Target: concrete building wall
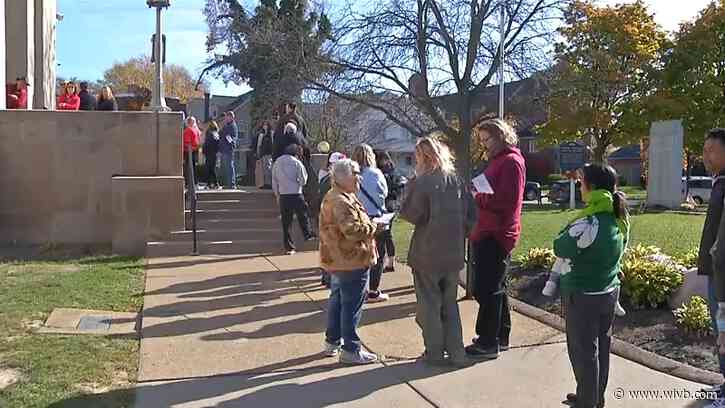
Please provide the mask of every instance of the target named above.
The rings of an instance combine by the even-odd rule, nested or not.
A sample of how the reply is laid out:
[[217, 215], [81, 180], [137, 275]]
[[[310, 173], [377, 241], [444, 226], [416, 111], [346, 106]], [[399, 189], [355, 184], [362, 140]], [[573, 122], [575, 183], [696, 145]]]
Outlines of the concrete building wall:
[[7, 78], [12, 82], [18, 77], [26, 77], [32, 86], [28, 87], [28, 105], [31, 106], [34, 99], [34, 92], [36, 85], [34, 78], [35, 72], [34, 31], [35, 22], [34, 7], [35, 0], [5, 0], [5, 7], [6, 71]]
[[35, 0], [35, 20], [34, 35], [35, 67], [34, 75], [35, 81], [33, 84], [34, 88], [34, 94], [32, 105], [33, 109], [54, 109], [55, 105], [56, 84], [56, 19], [57, 9], [56, 0]]
[[[6, 74], [6, 61], [5, 26], [5, 0], [0, 0], [0, 83], [5, 91], [5, 84], [7, 83]], [[0, 110], [6, 109], [6, 97], [0, 97]]]
[[[150, 112], [67, 112], [45, 111], [0, 111], [0, 179], [0, 244], [36, 245], [49, 243], [64, 244], [111, 244], [113, 235], [112, 176], [181, 176], [182, 160], [181, 113], [164, 113], [159, 116], [159, 137], [155, 135], [156, 115]], [[170, 212], [183, 211], [183, 203], [171, 202], [173, 195], [165, 194], [169, 200], [165, 202]], [[158, 206], [159, 195], [151, 195], [146, 197], [149, 206]], [[137, 195], [137, 200], [144, 200], [144, 195]]]

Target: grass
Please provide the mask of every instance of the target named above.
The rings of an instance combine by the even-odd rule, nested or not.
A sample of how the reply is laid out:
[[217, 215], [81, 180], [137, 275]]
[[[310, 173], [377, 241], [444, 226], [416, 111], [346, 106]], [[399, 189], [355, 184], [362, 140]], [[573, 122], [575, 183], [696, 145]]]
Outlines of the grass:
[[[637, 215], [632, 217], [631, 236], [631, 244], [641, 243], [660, 247], [665, 253], [675, 256], [684, 254], [690, 250], [698, 247], [705, 215], [692, 214], [658, 213]], [[547, 248], [551, 247], [553, 240], [567, 223], [575, 216], [576, 212], [556, 210], [541, 210], [529, 209], [524, 211], [522, 218], [522, 234], [521, 239], [514, 253], [514, 257], [527, 252], [532, 248], [538, 247]], [[410, 237], [412, 233], [412, 226], [400, 220], [394, 227], [393, 233], [396, 244], [397, 257], [402, 262], [406, 262]]]
[[628, 199], [635, 200], [645, 200], [647, 197], [647, 190], [639, 186], [624, 186], [620, 187], [621, 191], [625, 193]]
[[[0, 368], [8, 368], [20, 371], [21, 381], [0, 393], [0, 407], [44, 408], [65, 406], [62, 401], [77, 398], [87, 393], [126, 385], [136, 377], [139, 341], [131, 339], [115, 339], [91, 336], [60, 336], [35, 334], [32, 328], [45, 321], [55, 307], [66, 307], [120, 311], [139, 311], [142, 305], [143, 279], [143, 265], [139, 260], [124, 258], [91, 258], [64, 262], [0, 263]], [[74, 405], [80, 408], [103, 407], [111, 408], [130, 407], [132, 403], [132, 393], [118, 392], [108, 401], [96, 401], [91, 405]]]

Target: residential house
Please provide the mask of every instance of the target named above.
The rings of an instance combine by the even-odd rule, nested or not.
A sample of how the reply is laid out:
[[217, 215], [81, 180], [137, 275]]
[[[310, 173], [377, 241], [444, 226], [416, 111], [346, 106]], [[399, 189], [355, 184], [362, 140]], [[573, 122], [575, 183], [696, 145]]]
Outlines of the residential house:
[[620, 183], [624, 185], [628, 185], [632, 186], [636, 185], [640, 185], [642, 173], [641, 151], [639, 143], [622, 147], [613, 152], [608, 158], [608, 162], [617, 172], [620, 177]]

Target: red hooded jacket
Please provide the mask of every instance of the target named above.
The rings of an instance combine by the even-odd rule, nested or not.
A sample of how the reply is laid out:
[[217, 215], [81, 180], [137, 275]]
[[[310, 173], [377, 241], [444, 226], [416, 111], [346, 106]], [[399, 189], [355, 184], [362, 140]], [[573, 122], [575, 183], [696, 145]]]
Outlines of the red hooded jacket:
[[[17, 89], [16, 84], [6, 84], [6, 101], [7, 109], [27, 109], [27, 89]], [[11, 95], [16, 96], [11, 98]]]
[[478, 211], [478, 220], [477, 225], [470, 237], [472, 242], [491, 237], [497, 240], [505, 251], [510, 254], [519, 240], [521, 229], [521, 215], [526, 175], [525, 161], [519, 149], [512, 147], [508, 147], [492, 159], [484, 173], [495, 194], [476, 194], [476, 200]]
[[60, 110], [76, 111], [79, 110], [80, 104], [80, 97], [76, 94], [68, 95], [64, 93], [58, 97], [57, 104], [57, 109]]
[[184, 131], [183, 136], [183, 152], [193, 151], [197, 151], [199, 149], [200, 139], [200, 132], [198, 128], [187, 127]]

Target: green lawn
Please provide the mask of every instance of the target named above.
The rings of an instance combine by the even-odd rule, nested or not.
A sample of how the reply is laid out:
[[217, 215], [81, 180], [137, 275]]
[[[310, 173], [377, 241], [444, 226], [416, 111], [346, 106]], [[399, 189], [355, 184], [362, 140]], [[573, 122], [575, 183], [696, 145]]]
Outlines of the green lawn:
[[[681, 255], [698, 246], [701, 232], [704, 221], [704, 215], [689, 214], [657, 213], [632, 216], [631, 244], [641, 243], [661, 247], [665, 253], [672, 255]], [[576, 213], [570, 211], [526, 209], [522, 218], [522, 238], [513, 256], [522, 254], [535, 247], [551, 247], [553, 240], [562, 228]], [[400, 220], [394, 227], [394, 236], [396, 243], [397, 257], [402, 262], [406, 262], [410, 237], [412, 233], [412, 226]]]
[[[35, 334], [32, 328], [44, 322], [54, 307], [66, 307], [121, 311], [139, 311], [143, 300], [143, 266], [141, 260], [122, 258], [93, 258], [73, 261], [52, 262], [0, 263], [0, 369], [9, 368], [21, 372], [21, 381], [0, 393], [0, 407], [44, 408], [50, 406], [65, 406], [61, 401], [90, 392], [123, 386], [137, 377], [138, 341], [131, 339], [113, 339], [90, 336], [60, 336]], [[130, 407], [132, 403], [132, 393], [118, 392], [108, 401], [96, 401], [91, 405], [75, 405], [80, 408], [103, 407], [111, 408]]]

